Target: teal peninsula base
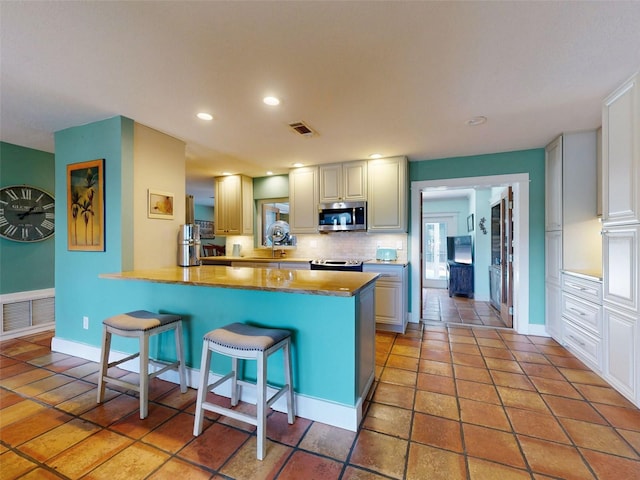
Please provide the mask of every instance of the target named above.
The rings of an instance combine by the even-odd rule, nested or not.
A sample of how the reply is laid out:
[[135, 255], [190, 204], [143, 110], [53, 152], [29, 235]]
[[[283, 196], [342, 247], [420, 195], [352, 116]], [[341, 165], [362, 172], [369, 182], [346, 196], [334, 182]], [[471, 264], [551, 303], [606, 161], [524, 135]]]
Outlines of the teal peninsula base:
[[[362, 405], [373, 382], [375, 363], [375, 281], [378, 274], [370, 273], [267, 269], [215, 266], [178, 267], [100, 275], [96, 297], [99, 313], [88, 329], [57, 328], [52, 344], [53, 350], [97, 361], [100, 347], [101, 323], [98, 319], [125, 312], [142, 309], [164, 313], [180, 314], [183, 318], [186, 356], [189, 386], [196, 388], [203, 337], [208, 331], [236, 321], [269, 327], [285, 328], [292, 331], [292, 361], [297, 415], [301, 417], [356, 431], [362, 418]], [[162, 334], [150, 346], [151, 354], [172, 358], [175, 353], [172, 333]], [[270, 357], [268, 368], [269, 382], [282, 386], [284, 379], [280, 353]], [[224, 357], [214, 358], [215, 371], [209, 372], [212, 381], [229, 371], [230, 361]], [[137, 345], [127, 339], [117, 339], [112, 348], [125, 356], [136, 351]], [[255, 404], [255, 391], [244, 388], [241, 399]], [[245, 378], [255, 380], [255, 365], [249, 363], [245, 369]], [[167, 372], [166, 380], [177, 382], [175, 372]], [[284, 405], [276, 402], [274, 409], [284, 411]], [[129, 368], [135, 372], [137, 365], [133, 364]]]

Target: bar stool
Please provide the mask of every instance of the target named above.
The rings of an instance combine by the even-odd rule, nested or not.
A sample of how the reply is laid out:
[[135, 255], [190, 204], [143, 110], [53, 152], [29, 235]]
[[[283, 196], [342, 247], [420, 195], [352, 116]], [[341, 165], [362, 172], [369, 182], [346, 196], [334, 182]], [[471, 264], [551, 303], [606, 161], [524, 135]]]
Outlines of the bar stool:
[[[140, 418], [145, 419], [148, 414], [148, 394], [149, 380], [171, 369], [177, 369], [179, 376], [181, 393], [187, 392], [182, 331], [182, 321], [180, 316], [169, 314], [158, 314], [142, 310], [111, 316], [103, 321], [102, 347], [98, 383], [97, 403], [103, 403], [106, 383], [112, 383], [139, 392], [140, 404]], [[156, 335], [169, 330], [174, 330], [177, 360], [172, 363], [149, 358], [149, 339], [152, 335]], [[113, 334], [124, 337], [139, 338], [139, 352], [122, 359], [108, 363], [111, 344], [111, 339]], [[138, 384], [124, 381], [108, 375], [108, 369], [138, 357], [140, 358], [140, 372]], [[160, 369], [150, 373], [149, 364]]]
[[[240, 323], [234, 323], [208, 332], [204, 337], [194, 425], [194, 435], [198, 436], [202, 431], [205, 410], [224, 415], [257, 426], [257, 458], [262, 461], [266, 452], [266, 424], [267, 408], [286, 393], [288, 424], [294, 424], [295, 414], [293, 396], [290, 349], [291, 331], [280, 329], [262, 328]], [[257, 376], [256, 380], [257, 398], [257, 415], [253, 416], [205, 401], [207, 393], [231, 379], [231, 405], [235, 407], [238, 403], [241, 385], [255, 385], [249, 382], [238, 380], [238, 359], [257, 361]], [[285, 379], [286, 384], [267, 400], [267, 357], [283, 348]], [[208, 379], [211, 356], [212, 351], [232, 358], [232, 371], [209, 386]]]

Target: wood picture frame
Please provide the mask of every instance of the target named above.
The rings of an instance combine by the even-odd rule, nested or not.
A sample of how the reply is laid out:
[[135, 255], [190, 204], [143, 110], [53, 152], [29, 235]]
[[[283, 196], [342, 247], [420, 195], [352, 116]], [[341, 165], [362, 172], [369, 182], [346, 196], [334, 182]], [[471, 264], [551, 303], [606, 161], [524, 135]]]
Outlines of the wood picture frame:
[[105, 251], [105, 235], [104, 212], [105, 208], [104, 181], [104, 159], [96, 159], [94, 160], [67, 165], [67, 235], [68, 251]]
[[174, 216], [174, 194], [170, 192], [166, 192], [153, 189], [148, 189], [148, 193], [147, 214], [148, 218], [173, 220]]

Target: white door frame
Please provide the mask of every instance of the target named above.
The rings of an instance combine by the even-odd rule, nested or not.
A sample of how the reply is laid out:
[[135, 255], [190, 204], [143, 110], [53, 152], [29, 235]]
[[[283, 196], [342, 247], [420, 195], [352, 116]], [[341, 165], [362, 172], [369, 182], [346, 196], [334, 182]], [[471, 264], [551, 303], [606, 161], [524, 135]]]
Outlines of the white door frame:
[[514, 259], [513, 263], [514, 321], [513, 327], [516, 332], [524, 334], [529, 333], [529, 219], [529, 173], [459, 178], [411, 182], [411, 283], [412, 287], [411, 296], [411, 322], [420, 322], [421, 314], [421, 272], [420, 245], [422, 214], [421, 204], [422, 200], [422, 190], [435, 187], [464, 188], [489, 187], [499, 185], [512, 185], [514, 195]]

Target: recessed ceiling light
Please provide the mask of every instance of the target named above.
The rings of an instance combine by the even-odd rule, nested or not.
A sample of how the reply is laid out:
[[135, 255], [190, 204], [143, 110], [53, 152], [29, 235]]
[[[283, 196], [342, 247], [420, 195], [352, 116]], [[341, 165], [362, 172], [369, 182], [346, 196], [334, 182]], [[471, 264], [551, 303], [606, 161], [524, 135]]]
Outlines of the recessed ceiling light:
[[377, 159], [382, 158], [382, 155], [378, 153], [374, 153], [374, 154], [369, 155], [369, 158], [373, 159]]
[[295, 163], [294, 162], [293, 167], [298, 168], [303, 166], [305, 164], [299, 163]]
[[487, 122], [487, 117], [483, 116], [476, 116], [471, 118], [465, 122], [467, 126], [476, 126], [481, 125]]
[[223, 177], [224, 176], [228, 176], [233, 174], [229, 172], [228, 172], [222, 172]]
[[280, 104], [280, 100], [276, 97], [272, 96], [268, 96], [263, 98], [263, 102], [267, 105], [272, 106], [276, 106]]
[[202, 120], [211, 121], [213, 118], [214, 117], [210, 114], [205, 112], [201, 112], [197, 114], [197, 117]]
[[273, 172], [271, 171], [267, 171], [266, 174], [269, 175], [273, 175]]

